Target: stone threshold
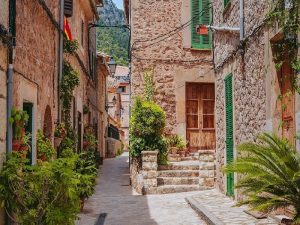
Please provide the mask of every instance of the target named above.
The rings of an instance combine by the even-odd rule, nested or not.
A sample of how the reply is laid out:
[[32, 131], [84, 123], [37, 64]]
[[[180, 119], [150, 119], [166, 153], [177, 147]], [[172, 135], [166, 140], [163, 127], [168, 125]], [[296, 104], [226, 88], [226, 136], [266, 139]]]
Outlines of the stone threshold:
[[219, 192], [215, 189], [211, 190], [198, 192], [198, 194], [184, 198], [189, 204], [199, 215], [209, 225], [277, 225], [281, 223], [270, 217], [262, 219], [258, 219], [246, 213], [247, 207], [235, 207], [235, 201]]

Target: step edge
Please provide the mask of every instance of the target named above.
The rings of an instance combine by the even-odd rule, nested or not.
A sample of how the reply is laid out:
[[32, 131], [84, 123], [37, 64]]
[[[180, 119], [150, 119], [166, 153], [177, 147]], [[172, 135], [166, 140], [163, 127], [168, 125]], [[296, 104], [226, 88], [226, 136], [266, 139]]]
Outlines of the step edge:
[[195, 210], [198, 215], [208, 223], [208, 225], [224, 225], [226, 224], [221, 221], [214, 215], [206, 209], [203, 205], [199, 204], [199, 202], [192, 197], [194, 196], [190, 196], [185, 198], [186, 202], [191, 206], [191, 208]]

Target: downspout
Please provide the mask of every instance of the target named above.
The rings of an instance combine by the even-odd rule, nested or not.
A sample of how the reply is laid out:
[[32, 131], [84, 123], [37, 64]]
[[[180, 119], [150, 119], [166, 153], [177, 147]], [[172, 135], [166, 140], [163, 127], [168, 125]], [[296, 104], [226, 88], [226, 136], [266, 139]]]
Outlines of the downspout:
[[13, 134], [12, 125], [9, 121], [10, 116], [11, 118], [11, 113], [13, 105], [13, 81], [14, 69], [13, 65], [14, 55], [14, 48], [16, 45], [15, 41], [16, 33], [16, 0], [10, 0], [9, 3], [9, 32], [11, 36], [10, 38], [8, 50], [8, 61], [7, 82], [7, 153], [12, 153], [12, 144]]
[[240, 41], [243, 41], [244, 39], [244, 0], [240, 0]]
[[62, 32], [64, 29], [64, 0], [60, 0], [60, 17], [59, 24], [60, 28], [59, 35], [59, 63], [58, 68], [59, 72], [58, 77], [58, 118], [58, 122], [61, 122], [62, 118], [61, 114], [61, 110], [60, 91], [60, 86], [63, 75], [63, 43], [64, 39], [63, 32]]

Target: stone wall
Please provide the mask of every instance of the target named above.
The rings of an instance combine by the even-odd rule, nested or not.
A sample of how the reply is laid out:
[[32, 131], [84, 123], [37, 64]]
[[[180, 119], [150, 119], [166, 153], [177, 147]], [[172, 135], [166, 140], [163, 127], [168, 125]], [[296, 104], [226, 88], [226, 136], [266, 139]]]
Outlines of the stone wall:
[[[216, 82], [216, 122], [217, 126], [216, 133], [217, 141], [216, 158], [217, 186], [222, 192], [226, 193], [226, 176], [222, 173], [222, 168], [226, 163], [226, 142], [225, 88], [224, 78], [232, 72], [233, 78], [233, 104], [234, 156], [237, 157], [236, 146], [241, 142], [254, 140], [257, 135], [264, 131], [270, 131], [280, 134], [278, 121], [281, 117], [276, 108], [278, 108], [278, 87], [275, 86], [278, 80], [272, 56], [271, 40], [278, 31], [272, 33], [273, 27], [261, 26], [261, 29], [256, 29], [263, 21], [269, 7], [267, 1], [253, 1], [245, 1], [244, 11], [245, 21], [245, 38], [247, 38], [244, 48], [234, 53], [238, 49], [240, 37], [238, 33], [234, 34], [226, 32], [214, 32], [214, 51]], [[224, 25], [234, 27], [239, 27], [239, 0], [231, 0], [231, 5], [224, 11], [223, 2], [215, 0], [213, 4], [214, 26]], [[235, 193], [238, 199], [241, 197], [239, 193]], [[236, 176], [235, 182], [239, 178]]]
[[111, 138], [107, 137], [109, 138], [106, 138], [107, 148], [106, 157], [108, 158], [112, 158], [117, 156], [117, 152], [122, 149], [121, 141], [119, 140], [118, 140]]
[[215, 187], [215, 174], [216, 176], [215, 169], [215, 152], [213, 151], [199, 151], [199, 185], [200, 189], [209, 189]]
[[[186, 82], [214, 82], [213, 75], [209, 70], [212, 64], [197, 61], [187, 62], [183, 61], [200, 60], [212, 60], [211, 51], [192, 50], [184, 44], [185, 34], [190, 32], [191, 27], [180, 30], [175, 34], [162, 41], [157, 40], [153, 41], [148, 40], [165, 34], [172, 31], [190, 19], [181, 15], [186, 14], [190, 11], [190, 7], [186, 7], [186, 1], [181, 0], [163, 1], [151, 0], [147, 1], [139, 0], [133, 0], [131, 3], [131, 12], [132, 42], [134, 44], [132, 64], [132, 95], [134, 96], [143, 94], [144, 72], [148, 69], [154, 69], [154, 78], [156, 86], [155, 101], [161, 105], [166, 112], [167, 118], [167, 133], [179, 133], [185, 137], [185, 100], [179, 104], [177, 103], [179, 96], [185, 96], [185, 86]], [[182, 81], [179, 84], [178, 80]]]

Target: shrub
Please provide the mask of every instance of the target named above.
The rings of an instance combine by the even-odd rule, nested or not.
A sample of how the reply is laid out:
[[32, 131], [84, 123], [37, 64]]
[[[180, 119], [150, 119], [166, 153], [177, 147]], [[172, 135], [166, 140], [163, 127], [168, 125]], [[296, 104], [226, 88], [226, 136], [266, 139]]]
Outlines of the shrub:
[[167, 138], [167, 142], [169, 147], [175, 147], [179, 149], [180, 150], [184, 149], [186, 147], [186, 143], [184, 139], [180, 136], [176, 134], [172, 135]]
[[244, 143], [238, 146], [238, 150], [242, 155], [235, 161], [227, 166], [225, 170], [227, 172], [236, 172], [243, 175], [241, 179], [238, 182], [236, 188], [241, 189], [243, 194], [248, 198], [238, 204], [240, 205], [248, 204], [252, 209], [256, 210], [269, 212], [280, 208], [290, 206], [294, 208], [295, 212], [294, 221], [300, 223], [300, 158], [295, 149], [286, 139], [282, 139], [274, 135], [264, 133], [258, 137], [257, 142], [250, 142]]
[[43, 135], [42, 131], [38, 130], [37, 137], [37, 145], [38, 155], [38, 159], [42, 159], [44, 161], [49, 161], [55, 158], [56, 152], [50, 140]]
[[1, 205], [4, 206], [7, 213], [16, 224], [31, 225], [45, 224], [66, 225], [73, 224], [80, 207], [77, 191], [77, 187], [79, 182], [74, 171], [76, 158], [60, 159], [34, 166], [28, 165], [28, 160], [20, 158], [17, 154], [7, 155], [7, 160], [4, 164], [3, 169], [0, 174], [0, 197]]
[[130, 154], [135, 157], [139, 157], [142, 151], [147, 151], [159, 150], [159, 160], [166, 160], [167, 145], [165, 139], [163, 138], [163, 134], [166, 122], [165, 123], [166, 118], [165, 113], [162, 108], [153, 102], [145, 101], [139, 97], [137, 97], [134, 105], [132, 111], [130, 123]]

